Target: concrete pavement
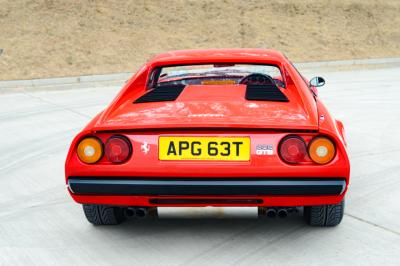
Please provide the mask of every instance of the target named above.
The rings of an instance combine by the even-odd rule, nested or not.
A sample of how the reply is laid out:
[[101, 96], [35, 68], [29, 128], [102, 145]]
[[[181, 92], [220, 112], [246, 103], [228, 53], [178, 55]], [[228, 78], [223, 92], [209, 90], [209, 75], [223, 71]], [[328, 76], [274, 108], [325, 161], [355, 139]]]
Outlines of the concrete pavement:
[[400, 134], [400, 67], [320, 73], [317, 69], [306, 69], [305, 76], [311, 77], [317, 74], [326, 78], [327, 85], [319, 89], [320, 95], [330, 110], [345, 124], [352, 167], [351, 184], [347, 199], [344, 221], [336, 228], [314, 228], [306, 226], [299, 214], [285, 219], [255, 219], [256, 208], [235, 209], [211, 208], [205, 209], [160, 209], [160, 219], [134, 220], [119, 226], [105, 227], [94, 227], [87, 222], [79, 205], [74, 203], [67, 193], [64, 182], [64, 161], [70, 142], [75, 134], [98, 112], [108, 104], [120, 89], [121, 85], [86, 87], [82, 85], [71, 85], [61, 90], [15, 90], [0, 95], [0, 265], [65, 265], [111, 264], [156, 265], [282, 265], [290, 264], [311, 265], [347, 265], [351, 263], [357, 265], [400, 265]]

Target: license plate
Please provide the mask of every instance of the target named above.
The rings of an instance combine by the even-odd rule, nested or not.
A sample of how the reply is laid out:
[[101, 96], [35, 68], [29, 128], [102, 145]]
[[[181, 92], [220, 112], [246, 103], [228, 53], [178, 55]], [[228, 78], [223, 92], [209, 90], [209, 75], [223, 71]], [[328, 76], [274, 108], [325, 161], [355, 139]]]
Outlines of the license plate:
[[250, 157], [250, 137], [159, 137], [159, 160], [209, 160], [232, 161], [249, 161]]

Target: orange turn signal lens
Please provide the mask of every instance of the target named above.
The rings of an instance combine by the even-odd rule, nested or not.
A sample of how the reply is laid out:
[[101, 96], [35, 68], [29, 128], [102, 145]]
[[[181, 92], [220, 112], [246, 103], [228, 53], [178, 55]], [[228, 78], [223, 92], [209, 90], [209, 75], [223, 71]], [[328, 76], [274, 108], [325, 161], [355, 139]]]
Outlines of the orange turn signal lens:
[[325, 137], [315, 137], [310, 143], [308, 148], [310, 157], [315, 163], [322, 164], [326, 164], [328, 163], [334, 158], [336, 151], [334, 143], [332, 141]]
[[85, 163], [91, 164], [95, 163], [100, 160], [103, 154], [103, 146], [100, 140], [96, 138], [92, 137], [88, 137], [80, 141], [80, 142], [77, 148], [77, 154], [80, 160]]

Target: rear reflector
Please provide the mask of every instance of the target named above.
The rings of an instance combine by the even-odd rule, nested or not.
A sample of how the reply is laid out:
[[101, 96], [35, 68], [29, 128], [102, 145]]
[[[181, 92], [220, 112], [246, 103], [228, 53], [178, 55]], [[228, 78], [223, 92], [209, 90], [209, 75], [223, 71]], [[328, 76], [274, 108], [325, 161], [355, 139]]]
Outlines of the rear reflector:
[[233, 204], [233, 205], [240, 204], [262, 204], [264, 200], [258, 199], [221, 199], [213, 198], [191, 199], [171, 199], [157, 198], [153, 199], [153, 198], [149, 200], [149, 203], [154, 204], [161, 205], [166, 204], [164, 205], [173, 204], [183, 204], [181, 205], [188, 204], [222, 204], [226, 205]]

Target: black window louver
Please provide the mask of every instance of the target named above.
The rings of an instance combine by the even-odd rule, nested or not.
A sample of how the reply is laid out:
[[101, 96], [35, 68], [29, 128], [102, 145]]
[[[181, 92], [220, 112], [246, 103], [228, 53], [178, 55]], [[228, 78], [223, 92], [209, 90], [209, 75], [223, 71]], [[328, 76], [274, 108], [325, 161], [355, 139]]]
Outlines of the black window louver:
[[141, 103], [156, 102], [169, 101], [173, 101], [177, 99], [183, 90], [185, 86], [186, 85], [165, 85], [163, 86], [159, 86], [143, 95], [134, 101], [134, 103]]
[[246, 89], [246, 94], [245, 96], [246, 100], [257, 101], [270, 101], [287, 102], [289, 101], [287, 97], [281, 91], [277, 86], [273, 85], [248, 85]]

